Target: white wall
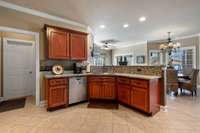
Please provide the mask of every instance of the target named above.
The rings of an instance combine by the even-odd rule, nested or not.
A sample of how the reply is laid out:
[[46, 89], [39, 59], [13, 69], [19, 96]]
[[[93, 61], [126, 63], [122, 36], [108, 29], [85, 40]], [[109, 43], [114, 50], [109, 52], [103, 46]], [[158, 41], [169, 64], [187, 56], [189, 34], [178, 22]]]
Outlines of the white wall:
[[103, 53], [105, 53], [105, 65], [107, 66], [111, 66], [112, 64], [112, 54], [111, 50], [107, 50]]
[[145, 64], [147, 64], [147, 43], [143, 44], [139, 44], [123, 48], [114, 49], [112, 52], [112, 55], [113, 65], [117, 65], [115, 64], [116, 60], [115, 62], [115, 57], [121, 55], [133, 55], [134, 60], [134, 64], [132, 65], [137, 65], [136, 61], [136, 57], [139, 56], [143, 56], [144, 54], [145, 58]]

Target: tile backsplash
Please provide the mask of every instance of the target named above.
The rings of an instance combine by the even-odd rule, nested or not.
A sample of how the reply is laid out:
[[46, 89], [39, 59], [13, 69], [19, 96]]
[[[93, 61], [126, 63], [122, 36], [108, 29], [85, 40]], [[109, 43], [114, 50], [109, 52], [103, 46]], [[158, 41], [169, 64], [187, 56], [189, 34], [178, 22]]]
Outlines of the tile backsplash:
[[63, 60], [40, 60], [40, 71], [51, 71], [53, 65], [57, 65], [55, 64], [62, 65], [63, 66], [65, 70], [72, 70], [73, 68], [73, 63], [76, 63], [78, 61]]
[[161, 76], [162, 72], [162, 66], [91, 66], [91, 72], [98, 73], [102, 72], [115, 73], [123, 73], [138, 74], [153, 75]]

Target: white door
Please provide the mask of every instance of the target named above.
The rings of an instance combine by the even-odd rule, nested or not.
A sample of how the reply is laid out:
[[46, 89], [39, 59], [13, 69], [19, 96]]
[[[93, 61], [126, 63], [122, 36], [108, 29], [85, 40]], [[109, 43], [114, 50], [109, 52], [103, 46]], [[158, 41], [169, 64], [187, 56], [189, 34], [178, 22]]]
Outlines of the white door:
[[34, 95], [35, 89], [34, 72], [35, 74], [34, 65], [35, 54], [34, 43], [32, 42], [19, 40], [9, 39], [4, 39], [3, 50], [3, 93], [5, 100], [12, 99], [27, 96]]

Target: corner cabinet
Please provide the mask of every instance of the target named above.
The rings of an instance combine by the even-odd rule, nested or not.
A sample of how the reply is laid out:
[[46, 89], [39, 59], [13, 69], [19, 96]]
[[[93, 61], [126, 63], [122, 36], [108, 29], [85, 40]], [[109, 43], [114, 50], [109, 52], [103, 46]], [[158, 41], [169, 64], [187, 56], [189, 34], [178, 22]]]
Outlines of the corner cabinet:
[[47, 42], [48, 49], [47, 50], [47, 55], [49, 59], [60, 59], [62, 60], [66, 59], [73, 60], [87, 60], [87, 33], [80, 32], [62, 28], [45, 25]]
[[63, 106], [67, 106], [68, 104], [68, 79], [66, 78], [57, 78], [53, 79], [45, 79], [45, 89], [47, 105], [47, 109], [49, 110], [56, 107]]

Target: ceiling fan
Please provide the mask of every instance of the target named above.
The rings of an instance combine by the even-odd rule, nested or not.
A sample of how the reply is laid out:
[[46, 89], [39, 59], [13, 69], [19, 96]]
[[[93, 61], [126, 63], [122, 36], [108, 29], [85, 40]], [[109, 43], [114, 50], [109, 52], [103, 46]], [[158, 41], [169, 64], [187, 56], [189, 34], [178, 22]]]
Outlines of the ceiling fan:
[[102, 44], [102, 49], [109, 50], [113, 48], [114, 47], [110, 44], [106, 43], [103, 45]]
[[102, 49], [109, 50], [114, 48], [116, 47], [112, 44], [115, 44], [119, 42], [118, 40], [111, 39], [107, 40], [101, 41], [102, 44], [103, 42]]

